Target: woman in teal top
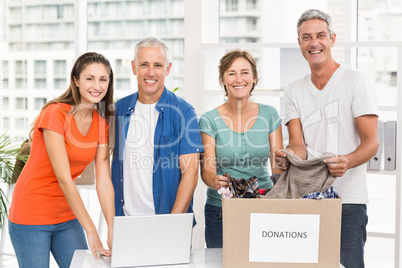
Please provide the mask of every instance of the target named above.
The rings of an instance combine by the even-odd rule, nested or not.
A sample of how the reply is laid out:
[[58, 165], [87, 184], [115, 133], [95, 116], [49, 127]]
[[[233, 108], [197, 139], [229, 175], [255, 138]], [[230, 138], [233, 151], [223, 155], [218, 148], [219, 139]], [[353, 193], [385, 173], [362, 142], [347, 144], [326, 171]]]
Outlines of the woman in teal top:
[[238, 179], [242, 178], [247, 179], [256, 175], [261, 189], [269, 189], [273, 186], [268, 168], [270, 162], [272, 169], [272, 173], [280, 173], [273, 160], [273, 153], [283, 148], [283, 143], [280, 117], [274, 107], [249, 101], [250, 96], [258, 80], [258, 75], [254, 58], [249, 52], [238, 49], [229, 52], [220, 60], [219, 71], [219, 82], [224, 87], [228, 102], [203, 114], [199, 121], [204, 150], [201, 168], [201, 175], [204, 182], [208, 187], [205, 209], [205, 237], [208, 248], [217, 248], [222, 247], [222, 212], [221, 195], [216, 191], [223, 187], [228, 187], [228, 179], [222, 175], [227, 171], [231, 177]]

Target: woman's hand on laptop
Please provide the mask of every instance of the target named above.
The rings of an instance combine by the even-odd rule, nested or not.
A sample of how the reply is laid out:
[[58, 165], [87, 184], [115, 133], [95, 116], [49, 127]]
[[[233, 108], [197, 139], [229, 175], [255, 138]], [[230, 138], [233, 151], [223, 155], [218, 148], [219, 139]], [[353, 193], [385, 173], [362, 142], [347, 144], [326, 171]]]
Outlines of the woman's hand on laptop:
[[87, 238], [90, 250], [91, 250], [94, 255], [96, 259], [99, 259], [98, 254], [99, 253], [106, 256], [111, 256], [111, 251], [104, 248], [102, 244], [96, 231], [87, 234], [88, 237]]

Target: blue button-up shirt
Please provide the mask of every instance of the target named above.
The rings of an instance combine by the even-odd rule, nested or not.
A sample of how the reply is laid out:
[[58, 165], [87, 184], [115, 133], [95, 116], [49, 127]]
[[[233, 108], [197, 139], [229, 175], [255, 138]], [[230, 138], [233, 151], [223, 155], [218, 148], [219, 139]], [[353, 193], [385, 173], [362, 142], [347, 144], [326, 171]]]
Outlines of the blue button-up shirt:
[[[155, 108], [159, 113], [154, 138], [153, 190], [154, 204], [156, 214], [167, 214], [171, 212], [176, 199], [177, 192], [181, 179], [181, 172], [179, 158], [180, 155], [203, 152], [201, 138], [198, 123], [198, 119], [194, 109], [191, 105], [165, 88], [163, 93]], [[123, 172], [124, 150], [131, 116], [134, 111], [138, 97], [138, 92], [137, 92], [115, 102], [116, 130], [116, 137], [112, 165], [112, 180], [115, 192], [115, 210], [117, 216], [123, 216], [124, 194], [124, 181]], [[193, 212], [191, 203], [188, 212]]]

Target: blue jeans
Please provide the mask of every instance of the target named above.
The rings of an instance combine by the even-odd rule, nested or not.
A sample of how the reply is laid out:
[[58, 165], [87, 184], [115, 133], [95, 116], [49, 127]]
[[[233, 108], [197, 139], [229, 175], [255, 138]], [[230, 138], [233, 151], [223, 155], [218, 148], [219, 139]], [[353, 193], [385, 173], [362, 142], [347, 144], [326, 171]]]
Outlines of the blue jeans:
[[207, 246], [207, 248], [221, 248], [223, 247], [223, 243], [222, 220], [222, 207], [213, 206], [208, 204], [205, 204], [204, 212], [205, 216], [205, 238]]
[[367, 210], [367, 206], [364, 204], [343, 204], [342, 207], [341, 240], [341, 264], [346, 268], [364, 268], [364, 248], [367, 236], [366, 235], [366, 228], [368, 221]]
[[75, 250], [78, 249], [88, 249], [87, 243], [83, 229], [77, 219], [58, 224], [50, 225], [25, 225], [15, 224], [9, 221], [9, 233], [17, 257], [18, 263], [20, 268], [40, 268], [49, 267], [50, 263], [50, 253], [51, 251], [59, 267], [69, 267]]

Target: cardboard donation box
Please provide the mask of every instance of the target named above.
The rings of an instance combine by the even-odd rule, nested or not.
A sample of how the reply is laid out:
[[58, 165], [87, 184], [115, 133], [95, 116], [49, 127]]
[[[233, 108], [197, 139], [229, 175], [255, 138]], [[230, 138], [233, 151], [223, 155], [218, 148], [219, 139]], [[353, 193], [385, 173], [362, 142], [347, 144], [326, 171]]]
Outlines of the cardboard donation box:
[[226, 198], [222, 200], [223, 212], [223, 268], [261, 267], [296, 268], [318, 267], [327, 268], [340, 268], [340, 240], [342, 203], [340, 198], [334, 199], [260, 199]]

